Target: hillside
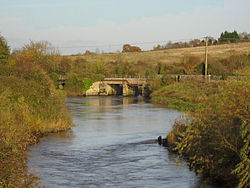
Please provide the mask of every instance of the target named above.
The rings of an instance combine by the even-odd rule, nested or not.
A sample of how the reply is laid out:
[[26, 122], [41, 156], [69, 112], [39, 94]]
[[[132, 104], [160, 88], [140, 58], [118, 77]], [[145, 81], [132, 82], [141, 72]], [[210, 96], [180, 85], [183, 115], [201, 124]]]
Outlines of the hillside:
[[[68, 56], [73, 60], [79, 58], [83, 58], [89, 61], [96, 61], [97, 59], [101, 59], [104, 61], [115, 61], [120, 60], [129, 62], [144, 61], [148, 63], [167, 63], [165, 64], [172, 63], [178, 63], [182, 62], [185, 56], [195, 56], [202, 59], [204, 58], [205, 46], [200, 47], [171, 49], [155, 51], [149, 51], [130, 53], [118, 53], [100, 54], [84, 55]], [[250, 54], [250, 42], [245, 42], [243, 43], [235, 43], [220, 45], [214, 45], [208, 47], [209, 55], [210, 58], [216, 58], [220, 59], [222, 58], [226, 58], [232, 55], [246, 54]]]

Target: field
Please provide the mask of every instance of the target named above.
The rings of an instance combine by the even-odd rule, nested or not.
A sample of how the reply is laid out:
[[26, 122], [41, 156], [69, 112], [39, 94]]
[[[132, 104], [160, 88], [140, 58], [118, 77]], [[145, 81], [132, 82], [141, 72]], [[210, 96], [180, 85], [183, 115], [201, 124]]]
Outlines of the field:
[[[128, 53], [118, 53], [100, 54], [84, 55], [68, 56], [73, 60], [79, 58], [83, 58], [89, 61], [95, 61], [101, 59], [104, 61], [118, 61], [135, 62], [140, 61], [152, 64], [162, 63], [166, 64], [175, 63], [181, 63], [186, 56], [194, 56], [199, 58], [203, 61], [206, 47], [202, 46], [201, 47], [185, 48], [169, 49], [165, 50], [151, 51], [138, 52]], [[246, 42], [244, 43], [234, 43], [230, 44], [218, 45], [209, 46], [208, 49], [209, 58], [215, 58], [219, 59], [226, 58], [232, 55], [250, 54], [250, 42]]]

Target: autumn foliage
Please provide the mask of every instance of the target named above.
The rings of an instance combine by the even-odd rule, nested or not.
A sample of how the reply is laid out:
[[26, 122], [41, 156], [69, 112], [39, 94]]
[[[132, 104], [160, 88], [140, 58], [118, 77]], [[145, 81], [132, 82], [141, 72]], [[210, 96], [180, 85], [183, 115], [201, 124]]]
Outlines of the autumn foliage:
[[141, 52], [142, 51], [139, 47], [135, 46], [132, 46], [128, 44], [124, 44], [126, 45], [123, 45], [123, 51], [121, 52]]
[[56, 67], [60, 68], [60, 63], [63, 59], [53, 52], [46, 42], [35, 43], [31, 42], [31, 44], [27, 45], [21, 50], [12, 54], [5, 64], [0, 63], [0, 187], [32, 187], [36, 178], [27, 172], [26, 158], [25, 154], [28, 146], [37, 142], [39, 137], [44, 134], [51, 132], [55, 132], [69, 129], [72, 124], [71, 119], [64, 104], [64, 95], [61, 91], [57, 90], [49, 75]]

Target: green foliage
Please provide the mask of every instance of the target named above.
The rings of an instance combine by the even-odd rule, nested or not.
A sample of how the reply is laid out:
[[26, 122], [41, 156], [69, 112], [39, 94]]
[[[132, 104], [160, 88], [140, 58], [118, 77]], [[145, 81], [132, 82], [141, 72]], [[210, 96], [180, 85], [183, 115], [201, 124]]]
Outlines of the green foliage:
[[206, 97], [210, 95], [214, 95], [217, 91], [219, 83], [220, 82], [214, 82], [206, 83], [198, 81], [194, 81], [176, 82], [173, 83], [173, 79], [172, 81], [169, 85], [158, 88], [158, 90], [154, 90], [152, 94], [152, 101], [155, 102], [164, 104], [171, 108], [177, 109], [183, 111], [192, 111], [199, 107], [203, 104]]
[[151, 75], [151, 70], [147, 68], [146, 71], [145, 76], [148, 77]]
[[10, 55], [10, 50], [8, 45], [7, 44], [6, 40], [0, 35], [0, 63], [7, 63], [9, 55]]
[[158, 63], [157, 68], [157, 73], [162, 75], [163, 74], [165, 73], [165, 69], [167, 69], [165, 67], [167, 66], [165, 65], [166, 66], [162, 65], [164, 64]]
[[78, 95], [82, 95], [82, 91], [84, 90], [83, 78], [84, 79], [82, 76], [75, 73], [67, 73], [66, 77], [67, 77], [65, 88], [64, 87], [65, 91], [69, 94], [67, 95], [73, 96]]
[[83, 81], [83, 85], [84, 87], [82, 93], [84, 95], [85, 95], [87, 90], [92, 86], [93, 83], [94, 82], [88, 79], [84, 79]]
[[219, 39], [217, 39], [221, 42], [225, 42], [229, 41], [231, 42], [235, 42], [239, 40], [240, 40], [240, 38], [237, 32], [237, 31], [230, 32], [226, 31], [224, 32], [222, 32]]
[[116, 74], [117, 76], [121, 76], [122, 74], [122, 72], [120, 66], [117, 66], [116, 70]]

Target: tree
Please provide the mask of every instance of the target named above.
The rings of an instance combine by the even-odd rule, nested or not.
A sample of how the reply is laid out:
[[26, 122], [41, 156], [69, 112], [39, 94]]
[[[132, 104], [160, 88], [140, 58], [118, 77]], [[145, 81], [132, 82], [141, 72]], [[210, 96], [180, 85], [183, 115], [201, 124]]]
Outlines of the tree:
[[46, 41], [41, 41], [37, 42], [31, 41], [30, 44], [28, 44], [23, 47], [23, 51], [29, 51], [33, 52], [36, 56], [40, 56], [53, 55], [59, 55], [59, 51], [55, 48], [54, 48], [50, 42]]
[[161, 49], [161, 45], [158, 44], [157, 46], [153, 47], [153, 50], [157, 51], [155, 50], [160, 50]]
[[10, 49], [8, 45], [7, 46], [7, 42], [4, 37], [0, 35], [0, 63], [7, 63], [9, 55], [10, 55]]
[[123, 52], [141, 52], [141, 49], [140, 48], [136, 46], [132, 46], [128, 44], [124, 44], [126, 45], [123, 45]]
[[237, 32], [237, 31], [230, 32], [226, 31], [223, 33], [222, 31], [220, 38], [218, 40], [221, 42], [226, 42], [230, 41], [231, 43], [236, 42], [239, 40], [240, 40], [240, 38]]

